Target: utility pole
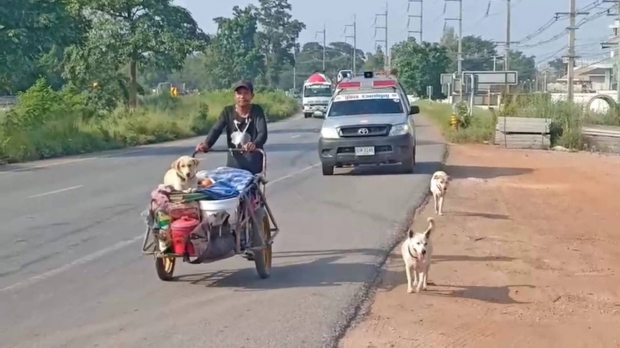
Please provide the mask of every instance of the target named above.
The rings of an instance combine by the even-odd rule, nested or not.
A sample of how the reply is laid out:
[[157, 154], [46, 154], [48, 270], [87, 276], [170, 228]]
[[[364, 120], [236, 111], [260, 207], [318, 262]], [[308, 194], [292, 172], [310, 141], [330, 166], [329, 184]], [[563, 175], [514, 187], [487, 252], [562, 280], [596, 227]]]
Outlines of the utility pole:
[[[388, 42], [388, 4], [386, 1], [386, 9], [384, 13], [376, 14], [375, 17], [375, 38], [376, 38], [378, 28], [379, 29], [384, 29], [385, 34], [385, 38], [383, 40], [379, 40], [375, 39], [376, 43], [383, 42], [385, 49], [385, 58], [384, 67], [387, 72], [390, 68], [390, 50]], [[380, 17], [385, 17], [385, 26], [376, 26], [377, 20]]]
[[613, 42], [604, 42], [601, 44], [603, 49], [608, 48], [614, 48], [613, 52], [614, 56], [613, 57], [616, 63], [616, 79], [617, 83], [616, 90], [617, 93], [616, 98], [616, 102], [620, 104], [620, 0], [605, 0], [602, 2], [613, 2], [617, 3], [617, 12], [616, 14], [617, 18], [614, 22], [613, 29], [614, 38]]
[[464, 0], [444, 0], [447, 2], [458, 2], [459, 6], [459, 13], [458, 17], [446, 18], [445, 17], [445, 21], [458, 21], [458, 40], [457, 63], [457, 75], [460, 80], [462, 73], [462, 59], [463, 61], [462, 52], [462, 39], [463, 35], [462, 30], [462, 16], [463, 12], [462, 1]]
[[[407, 8], [408, 16], [407, 26], [408, 32], [408, 38], [415, 34], [419, 34], [419, 42], [421, 43], [423, 40], [423, 0], [408, 0], [408, 4]], [[419, 14], [410, 14], [411, 8], [412, 3], [419, 3]], [[412, 18], [419, 18], [419, 25], [417, 29], [412, 30], [411, 26]]]
[[451, 1], [454, 2], [458, 2], [459, 8], [459, 13], [458, 17], [454, 18], [445, 18], [445, 21], [458, 21], [458, 38], [457, 61], [457, 76], [459, 83], [459, 93], [460, 97], [459, 101], [463, 101], [463, 89], [464, 85], [462, 79], [462, 63], [463, 59], [462, 54], [462, 37], [463, 39], [462, 24], [463, 11], [462, 0], [444, 0], [447, 2]]
[[579, 57], [575, 53], [575, 31], [577, 30], [576, 23], [576, 16], [581, 15], [586, 15], [589, 13], [583, 12], [576, 12], [576, 0], [569, 0], [569, 12], [562, 12], [555, 14], [559, 17], [561, 15], [569, 17], [569, 26], [567, 27], [568, 33], [568, 54], [564, 57], [567, 58], [567, 101], [572, 102], [574, 98], [574, 71], [575, 59]]
[[510, 51], [511, 35], [511, 0], [506, 0], [506, 35], [505, 50], [504, 67], [504, 71], [508, 71], [509, 69], [510, 63], [509, 65], [510, 60], [509, 55]]
[[315, 36], [321, 34], [323, 38], [323, 62], [322, 60], [323, 68], [323, 73], [327, 73], [325, 72], [326, 66], [326, 34], [325, 23], [322, 31], [317, 31]]
[[[353, 24], [349, 25], [345, 25], [345, 43], [347, 38], [349, 38], [353, 39], [352, 65], [353, 75], [354, 76], [356, 76], [356, 71], [357, 51], [357, 47], [356, 40], [357, 36], [356, 27], [356, 15], [353, 15]], [[348, 27], [352, 27], [353, 31], [353, 35], [346, 35], [346, 30]]]

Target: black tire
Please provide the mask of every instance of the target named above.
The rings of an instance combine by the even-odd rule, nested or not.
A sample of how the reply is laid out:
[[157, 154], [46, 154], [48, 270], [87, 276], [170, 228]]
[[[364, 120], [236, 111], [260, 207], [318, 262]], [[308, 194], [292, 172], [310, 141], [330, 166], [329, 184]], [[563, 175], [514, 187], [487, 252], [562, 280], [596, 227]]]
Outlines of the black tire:
[[155, 266], [157, 274], [160, 280], [165, 281], [172, 281], [176, 262], [176, 258], [170, 257], [163, 258], [155, 257]]
[[322, 165], [322, 174], [325, 176], [329, 176], [334, 174], [334, 166]]
[[400, 167], [401, 172], [407, 174], [409, 174], [414, 173], [415, 167], [416, 155], [415, 146], [412, 154], [411, 157], [403, 161]]
[[311, 118], [312, 116], [312, 114], [305, 113], [304, 116], [304, 118]]
[[[264, 208], [261, 208], [256, 211], [255, 218], [252, 222], [252, 231], [251, 235], [252, 241], [252, 246], [256, 247], [260, 246], [264, 246], [263, 241], [267, 242], [267, 240], [271, 238], [271, 229], [267, 212]], [[254, 260], [257, 273], [262, 280], [270, 277], [272, 262], [272, 246], [270, 243], [266, 248], [258, 251], [254, 251]]]

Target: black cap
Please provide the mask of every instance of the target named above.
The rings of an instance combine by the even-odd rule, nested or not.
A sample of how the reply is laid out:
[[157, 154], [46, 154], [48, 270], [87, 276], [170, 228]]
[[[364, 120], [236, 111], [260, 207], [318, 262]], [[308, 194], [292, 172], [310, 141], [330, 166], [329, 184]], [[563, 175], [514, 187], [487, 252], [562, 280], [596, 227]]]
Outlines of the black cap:
[[234, 85], [234, 89], [235, 91], [239, 89], [240, 88], [244, 88], [248, 89], [252, 94], [254, 91], [253, 85], [251, 81], [247, 79], [245, 79], [238, 82]]

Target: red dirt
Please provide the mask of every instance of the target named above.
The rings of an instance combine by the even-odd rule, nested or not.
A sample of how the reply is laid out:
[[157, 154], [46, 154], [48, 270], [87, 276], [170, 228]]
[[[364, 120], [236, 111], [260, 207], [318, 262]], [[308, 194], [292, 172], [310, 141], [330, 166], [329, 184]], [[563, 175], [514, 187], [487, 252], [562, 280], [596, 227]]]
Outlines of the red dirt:
[[[397, 247], [385, 267], [382, 281], [367, 316], [347, 333], [339, 345], [344, 348], [378, 347], [479, 347], [620, 347], [620, 276], [614, 266], [620, 265], [620, 157], [595, 155], [587, 153], [563, 153], [543, 151], [508, 150], [484, 145], [451, 146], [445, 171], [453, 178], [445, 201], [444, 216], [436, 216], [433, 263], [429, 273], [429, 290], [418, 294], [408, 294], [402, 258]], [[427, 205], [413, 224], [416, 231], [425, 230], [426, 216], [432, 216], [432, 205]]]

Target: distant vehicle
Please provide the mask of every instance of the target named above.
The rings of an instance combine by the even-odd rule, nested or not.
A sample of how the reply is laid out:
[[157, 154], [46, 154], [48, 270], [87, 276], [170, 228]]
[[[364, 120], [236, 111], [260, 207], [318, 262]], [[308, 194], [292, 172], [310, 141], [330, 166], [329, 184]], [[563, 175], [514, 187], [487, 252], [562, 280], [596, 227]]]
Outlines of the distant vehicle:
[[302, 91], [302, 105], [305, 118], [316, 117], [324, 117], [331, 98], [333, 93], [333, 87], [332, 82], [326, 75], [317, 72], [310, 76], [304, 83]]
[[337, 78], [337, 82], [340, 82], [345, 79], [352, 78], [353, 76], [353, 71], [351, 70], [340, 70], [338, 73]]
[[335, 167], [366, 165], [399, 164], [403, 172], [411, 173], [415, 170], [416, 150], [415, 125], [412, 116], [419, 113], [419, 107], [410, 105], [405, 91], [394, 76], [376, 76], [371, 72], [367, 72], [362, 76], [354, 77], [341, 82], [338, 85], [322, 126], [319, 142], [319, 155], [322, 165], [323, 175], [333, 175]]

